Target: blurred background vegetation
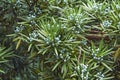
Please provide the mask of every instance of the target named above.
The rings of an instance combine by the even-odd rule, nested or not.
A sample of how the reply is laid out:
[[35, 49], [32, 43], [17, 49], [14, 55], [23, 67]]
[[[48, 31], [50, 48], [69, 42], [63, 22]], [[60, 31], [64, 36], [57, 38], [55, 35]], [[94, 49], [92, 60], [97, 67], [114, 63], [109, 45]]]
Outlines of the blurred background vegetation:
[[118, 0], [60, 0], [0, 0], [0, 80], [120, 80], [120, 1]]

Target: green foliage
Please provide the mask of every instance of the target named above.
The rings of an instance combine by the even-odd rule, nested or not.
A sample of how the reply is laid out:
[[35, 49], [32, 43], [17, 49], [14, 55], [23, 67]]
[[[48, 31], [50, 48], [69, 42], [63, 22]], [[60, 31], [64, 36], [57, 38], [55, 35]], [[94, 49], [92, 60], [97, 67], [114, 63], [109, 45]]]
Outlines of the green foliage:
[[120, 58], [120, 13], [119, 15], [120, 9], [120, 4], [119, 0], [114, 0], [112, 1], [106, 0], [52, 0], [1, 0], [0, 3], [0, 61], [0, 79], [3, 80], [61, 80], [120, 80]]
[[8, 69], [7, 68], [11, 67], [12, 69], [12, 65], [9, 64], [9, 63], [15, 55], [14, 55], [12, 50], [11, 52], [11, 48], [6, 49], [5, 47], [0, 47], [0, 73], [6, 73], [4, 72]]

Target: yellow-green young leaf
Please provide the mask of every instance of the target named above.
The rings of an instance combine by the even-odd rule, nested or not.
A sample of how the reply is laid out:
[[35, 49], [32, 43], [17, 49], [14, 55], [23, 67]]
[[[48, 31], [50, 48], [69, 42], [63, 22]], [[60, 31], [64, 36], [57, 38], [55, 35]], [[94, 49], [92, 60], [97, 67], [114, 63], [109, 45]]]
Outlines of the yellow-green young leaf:
[[30, 44], [28, 48], [28, 50], [29, 52], [32, 46], [32, 44]]
[[10, 0], [14, 3], [17, 1], [15, 0]]
[[62, 70], [63, 76], [62, 76], [64, 79], [67, 73], [67, 65], [65, 63], [62, 67]]
[[113, 70], [106, 64], [102, 62], [103, 65], [111, 71]]
[[33, 69], [33, 71], [35, 74], [39, 74], [40, 72], [40, 70], [38, 69]]
[[20, 37], [16, 37], [18, 38], [14, 38], [13, 41], [14, 42], [20, 39]]
[[114, 61], [118, 60], [120, 57], [120, 48], [119, 48], [115, 51], [114, 60]]
[[58, 52], [56, 48], [54, 48], [56, 54], [58, 57]]
[[112, 76], [110, 77], [104, 78], [104, 80], [113, 80], [114, 77]]
[[28, 59], [32, 59], [38, 55], [37, 52], [33, 52], [28, 58]]
[[21, 39], [17, 42], [16, 49], [18, 49], [19, 45], [20, 47], [21, 40]]
[[2, 60], [4, 61], [0, 61], [0, 63], [4, 63], [9, 61], [7, 60]]
[[6, 73], [4, 71], [0, 69], [0, 73]]
[[53, 23], [56, 23], [55, 19], [52, 17]]
[[61, 62], [60, 60], [53, 68], [52, 71], [54, 71], [58, 66]]

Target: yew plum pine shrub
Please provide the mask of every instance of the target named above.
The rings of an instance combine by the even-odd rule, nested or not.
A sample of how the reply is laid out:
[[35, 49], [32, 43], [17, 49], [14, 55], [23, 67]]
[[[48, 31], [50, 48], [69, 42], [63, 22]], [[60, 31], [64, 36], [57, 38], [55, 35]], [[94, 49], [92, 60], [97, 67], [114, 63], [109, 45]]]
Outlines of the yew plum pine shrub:
[[0, 80], [119, 80], [120, 78], [120, 20], [120, 0], [0, 0], [0, 58]]

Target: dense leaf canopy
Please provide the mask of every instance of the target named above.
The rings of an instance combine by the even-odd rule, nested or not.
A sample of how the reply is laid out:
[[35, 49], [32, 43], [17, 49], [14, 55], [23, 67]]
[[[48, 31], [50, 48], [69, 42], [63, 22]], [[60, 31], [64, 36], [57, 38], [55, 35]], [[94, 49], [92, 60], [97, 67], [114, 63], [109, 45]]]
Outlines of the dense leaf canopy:
[[120, 23], [120, 1], [118, 0], [61, 0], [0, 0], [0, 80], [120, 80]]

